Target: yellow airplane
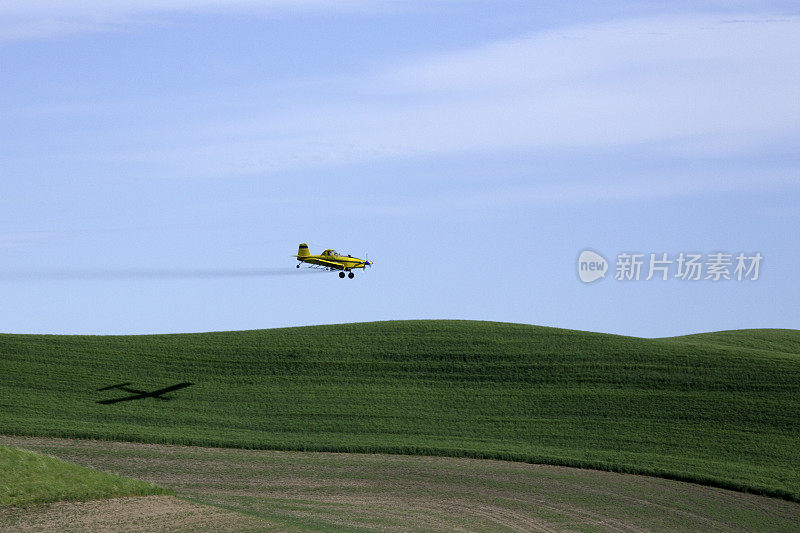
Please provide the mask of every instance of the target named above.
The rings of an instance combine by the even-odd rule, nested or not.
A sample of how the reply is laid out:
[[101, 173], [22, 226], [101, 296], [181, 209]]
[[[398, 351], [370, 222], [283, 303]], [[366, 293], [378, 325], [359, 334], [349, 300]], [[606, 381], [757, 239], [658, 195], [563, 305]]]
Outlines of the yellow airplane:
[[301, 263], [305, 263], [333, 271], [339, 270], [339, 278], [345, 278], [345, 271], [350, 279], [354, 278], [354, 274], [351, 269], [360, 268], [364, 268], [373, 264], [373, 262], [353, 257], [349, 254], [345, 256], [340, 254], [332, 249], [327, 249], [318, 255], [311, 255], [307, 244], [303, 243], [299, 245], [298, 253], [295, 257], [299, 262], [296, 267], [299, 268]]

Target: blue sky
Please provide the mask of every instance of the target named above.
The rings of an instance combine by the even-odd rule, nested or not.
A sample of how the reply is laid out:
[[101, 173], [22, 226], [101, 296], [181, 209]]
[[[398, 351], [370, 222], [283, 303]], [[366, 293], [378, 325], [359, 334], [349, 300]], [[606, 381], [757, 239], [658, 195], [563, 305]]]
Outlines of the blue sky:
[[[800, 10], [790, 2], [583, 2], [541, 6], [533, 2], [417, 1], [31, 2], [10, 0], [0, 12], [0, 332], [117, 334], [230, 330], [388, 319], [447, 318], [507, 321], [643, 336], [657, 336], [746, 327], [799, 328], [800, 242]], [[614, 261], [618, 253], [721, 252], [764, 255], [758, 281], [614, 281]], [[328, 247], [376, 260], [375, 268], [346, 281], [328, 273], [298, 274], [291, 256], [306, 241], [314, 254]], [[587, 285], [578, 280], [576, 260], [585, 248], [601, 252], [611, 264], [608, 277]], [[129, 271], [173, 272], [268, 268], [265, 277], [128, 276]]]

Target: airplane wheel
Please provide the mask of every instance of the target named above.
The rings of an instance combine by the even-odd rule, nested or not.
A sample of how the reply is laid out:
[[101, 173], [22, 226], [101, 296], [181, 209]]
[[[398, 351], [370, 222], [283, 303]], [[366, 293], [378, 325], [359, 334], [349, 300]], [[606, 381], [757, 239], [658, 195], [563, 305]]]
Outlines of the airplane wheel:
[[354, 274], [355, 273], [352, 272], [348, 273], [348, 278], [352, 279], [353, 277], [354, 279]]
[[300, 268], [300, 265], [298, 264], [297, 263], [296, 268]]
[[345, 273], [344, 272], [340, 272], [339, 275], [340, 278], [344, 278], [345, 277]]

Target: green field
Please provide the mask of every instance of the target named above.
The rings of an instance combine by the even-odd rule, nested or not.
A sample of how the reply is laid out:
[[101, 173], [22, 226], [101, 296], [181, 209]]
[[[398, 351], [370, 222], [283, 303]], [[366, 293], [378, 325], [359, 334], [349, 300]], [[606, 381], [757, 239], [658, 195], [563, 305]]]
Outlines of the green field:
[[[661, 339], [644, 339], [514, 324], [459, 321], [402, 321], [221, 333], [142, 336], [72, 336], [0, 335], [0, 433], [268, 449], [377, 452], [493, 458], [639, 473], [697, 482], [800, 501], [800, 334], [793, 330], [746, 330]], [[131, 396], [125, 391], [104, 388], [120, 383], [147, 392], [182, 383], [193, 384], [165, 395], [171, 400], [150, 397], [104, 405], [97, 402]]]
[[36, 453], [0, 445], [0, 506], [20, 506], [64, 500], [87, 500], [91, 499], [160, 494], [170, 494], [171, 490], [160, 488], [151, 484], [87, 468]]

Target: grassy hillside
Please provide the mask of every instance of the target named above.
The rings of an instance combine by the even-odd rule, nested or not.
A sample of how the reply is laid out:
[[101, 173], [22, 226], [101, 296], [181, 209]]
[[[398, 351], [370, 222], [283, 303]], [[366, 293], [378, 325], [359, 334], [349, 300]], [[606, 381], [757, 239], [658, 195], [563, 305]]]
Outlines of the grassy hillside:
[[[800, 332], [783, 330], [728, 332], [664, 339], [642, 339], [514, 324], [456, 321], [403, 321], [207, 334], [103, 337], [73, 336], [0, 335], [0, 433], [40, 435], [255, 448], [406, 453], [499, 458], [650, 474], [800, 500], [800, 351]], [[180, 384], [183, 388], [162, 395], [103, 404], [98, 402], [132, 397], [136, 394], [108, 387], [122, 383], [126, 389], [150, 392]]]
[[163, 489], [151, 484], [91, 469], [32, 452], [0, 445], [0, 506], [16, 506], [65, 500], [84, 500], [114, 497], [172, 493], [167, 489]]
[[732, 330], [673, 337], [671, 340], [689, 342], [702, 345], [716, 345], [726, 347], [748, 348], [757, 350], [777, 352], [783, 352], [796, 355], [800, 353], [800, 334], [797, 330], [775, 329], [748, 329], [746, 330]]

